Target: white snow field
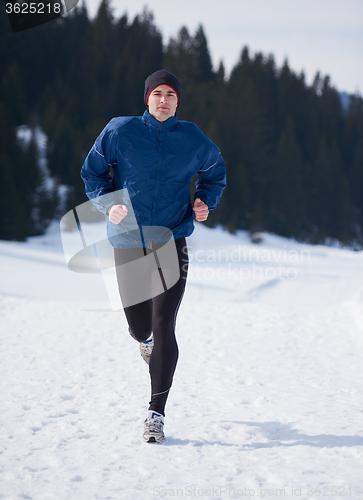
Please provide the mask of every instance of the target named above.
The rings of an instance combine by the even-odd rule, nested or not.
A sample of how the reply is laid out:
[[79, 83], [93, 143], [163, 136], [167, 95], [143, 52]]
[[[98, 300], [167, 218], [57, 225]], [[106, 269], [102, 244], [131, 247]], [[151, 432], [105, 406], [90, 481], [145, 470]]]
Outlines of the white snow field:
[[164, 445], [143, 443], [142, 430], [150, 394], [148, 368], [140, 357], [137, 343], [129, 336], [123, 311], [112, 310], [101, 274], [76, 274], [68, 270], [63, 256], [58, 223], [54, 223], [44, 237], [30, 238], [26, 243], [0, 242], [1, 269], [0, 296], [1, 317], [0, 500], [75, 500], [179, 498], [363, 498], [363, 253], [326, 246], [312, 246], [267, 234], [261, 244], [252, 244], [244, 231], [233, 236], [220, 229], [209, 229], [200, 224], [188, 240], [190, 252], [190, 276], [175, 328], [181, 354], [166, 410]]

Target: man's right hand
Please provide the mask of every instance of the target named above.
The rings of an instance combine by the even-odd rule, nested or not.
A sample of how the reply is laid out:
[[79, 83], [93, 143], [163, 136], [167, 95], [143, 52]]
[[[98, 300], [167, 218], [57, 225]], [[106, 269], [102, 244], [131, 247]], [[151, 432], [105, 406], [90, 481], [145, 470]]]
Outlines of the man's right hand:
[[109, 221], [115, 224], [119, 224], [124, 218], [127, 215], [128, 211], [127, 207], [124, 205], [113, 205], [109, 208], [108, 209]]

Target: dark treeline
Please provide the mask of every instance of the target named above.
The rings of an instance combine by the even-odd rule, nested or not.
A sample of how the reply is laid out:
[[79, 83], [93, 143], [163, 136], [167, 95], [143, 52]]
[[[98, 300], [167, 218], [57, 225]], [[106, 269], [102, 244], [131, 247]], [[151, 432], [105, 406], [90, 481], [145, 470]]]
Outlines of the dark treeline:
[[[22, 239], [31, 234], [40, 234], [55, 216], [61, 216], [56, 186], [51, 189], [46, 187], [44, 170], [40, 169], [34, 131], [39, 125], [48, 138], [47, 156], [50, 173], [59, 185], [69, 186], [65, 211], [86, 200], [79, 172], [85, 157], [99, 132], [113, 116], [139, 115], [144, 112], [143, 94], [144, 80], [152, 72], [163, 67], [174, 73], [183, 83], [183, 99], [177, 117], [195, 122], [221, 149], [227, 165], [228, 184], [219, 209], [211, 213], [207, 224], [220, 224], [232, 231], [246, 229], [252, 232], [264, 230], [315, 243], [332, 237], [361, 248], [363, 241], [363, 99], [352, 95], [348, 110], [343, 110], [338, 92], [331, 86], [329, 78], [317, 75], [312, 85], [307, 85], [302, 74], [298, 75], [285, 63], [282, 68], [276, 67], [273, 57], [259, 53], [251, 55], [245, 46], [227, 81], [222, 61], [217, 71], [213, 69], [207, 41], [202, 26], [192, 36], [185, 27], [163, 47], [162, 35], [154, 25], [152, 14], [146, 10], [130, 22], [126, 15], [118, 19], [113, 17], [109, 0], [103, 0], [95, 19], [91, 20], [84, 5], [74, 8], [69, 15], [33, 29], [13, 34], [3, 7], [0, 8], [0, 163], [2, 186], [0, 239]], [[17, 141], [16, 128], [26, 123], [34, 133], [26, 147]]]

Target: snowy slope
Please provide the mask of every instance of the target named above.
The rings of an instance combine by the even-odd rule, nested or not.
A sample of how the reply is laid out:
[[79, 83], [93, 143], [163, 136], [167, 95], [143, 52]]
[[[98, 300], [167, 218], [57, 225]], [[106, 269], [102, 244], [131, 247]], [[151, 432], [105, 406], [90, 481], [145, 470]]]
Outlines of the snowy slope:
[[101, 275], [74, 274], [68, 270], [63, 257], [58, 224], [53, 225], [47, 235], [21, 243], [0, 242], [1, 394], [0, 421], [0, 499], [67, 500], [182, 498], [272, 498], [363, 497], [363, 385], [362, 364], [363, 338], [363, 252], [306, 245], [268, 234], [260, 245], [252, 245], [244, 232], [234, 236], [199, 224], [189, 241], [191, 267], [187, 290], [178, 316], [177, 329], [180, 357], [167, 407], [165, 430], [167, 441], [162, 445], [142, 443], [142, 425], [149, 398], [149, 377], [135, 342], [128, 334], [123, 311], [112, 311]]

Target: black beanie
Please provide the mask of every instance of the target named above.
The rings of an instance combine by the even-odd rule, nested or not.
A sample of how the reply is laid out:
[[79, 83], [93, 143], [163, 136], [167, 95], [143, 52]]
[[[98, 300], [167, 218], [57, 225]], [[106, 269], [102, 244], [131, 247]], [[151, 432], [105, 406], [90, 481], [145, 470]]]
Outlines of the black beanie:
[[152, 74], [145, 80], [144, 101], [146, 105], [149, 96], [153, 89], [160, 85], [165, 84], [171, 87], [177, 93], [178, 101], [178, 106], [180, 105], [182, 94], [182, 86], [178, 79], [172, 74], [164, 69], [162, 69], [157, 71]]

